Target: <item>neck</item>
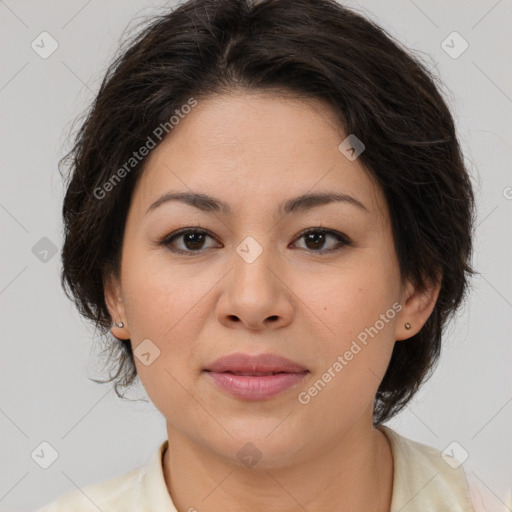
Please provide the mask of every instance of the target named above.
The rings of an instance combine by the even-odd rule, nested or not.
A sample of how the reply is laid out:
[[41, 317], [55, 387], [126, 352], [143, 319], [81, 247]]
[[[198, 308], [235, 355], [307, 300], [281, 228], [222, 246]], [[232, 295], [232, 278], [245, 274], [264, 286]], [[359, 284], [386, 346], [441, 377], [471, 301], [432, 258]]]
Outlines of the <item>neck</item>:
[[332, 510], [334, 503], [337, 511], [362, 510], [378, 512], [389, 512], [392, 497], [393, 461], [390, 446], [386, 437], [379, 429], [373, 428], [371, 422], [359, 422], [333, 444], [326, 445], [322, 451], [315, 450], [314, 457], [297, 454], [294, 460], [286, 465], [260, 466], [245, 467], [236, 461], [221, 456], [204, 445], [200, 445], [168, 425], [169, 448], [164, 455], [164, 475], [168, 490], [178, 511], [183, 512], [198, 510], [206, 512], [242, 511], [291, 512], [302, 510], [313, 512]]

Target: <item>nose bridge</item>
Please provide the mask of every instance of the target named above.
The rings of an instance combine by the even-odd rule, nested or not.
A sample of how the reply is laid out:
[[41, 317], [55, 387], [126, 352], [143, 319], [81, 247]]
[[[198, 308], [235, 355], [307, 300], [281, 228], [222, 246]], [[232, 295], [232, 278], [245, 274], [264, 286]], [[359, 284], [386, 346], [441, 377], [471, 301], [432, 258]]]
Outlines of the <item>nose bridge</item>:
[[[275, 279], [275, 275], [271, 270], [275, 252], [271, 246], [271, 237], [266, 233], [258, 235], [250, 235], [245, 237], [238, 245], [235, 250], [236, 254], [234, 260], [235, 264], [234, 273], [236, 284], [245, 288], [250, 287], [245, 292], [254, 293], [259, 290], [260, 294], [264, 289], [268, 292], [269, 286], [274, 292], [274, 285], [272, 284]], [[254, 292], [251, 289], [256, 288]]]
[[[261, 203], [258, 199], [258, 194], [256, 190], [252, 198], [246, 198], [246, 201], [239, 205], [237, 212], [242, 220], [234, 225], [234, 229], [240, 240], [235, 247], [236, 255], [241, 260], [236, 262], [241, 264], [244, 263], [250, 266], [257, 264], [259, 271], [262, 263], [270, 264], [269, 255], [274, 253], [273, 248], [276, 231], [273, 227], [274, 222], [269, 214], [269, 208], [268, 203]], [[266, 268], [264, 264], [260, 269]]]

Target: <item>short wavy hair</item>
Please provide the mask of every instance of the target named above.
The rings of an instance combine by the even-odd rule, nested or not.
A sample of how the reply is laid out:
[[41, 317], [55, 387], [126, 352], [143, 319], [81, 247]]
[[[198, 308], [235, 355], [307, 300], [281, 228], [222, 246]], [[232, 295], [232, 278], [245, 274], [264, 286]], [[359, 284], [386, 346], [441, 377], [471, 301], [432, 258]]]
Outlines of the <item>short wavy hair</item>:
[[118, 390], [131, 386], [137, 376], [130, 340], [117, 340], [110, 332], [112, 321], [105, 301], [104, 286], [107, 273], [118, 275], [125, 222], [135, 184], [144, 171], [145, 158], [100, 201], [95, 193], [132, 155], [150, 135], [192, 97], [196, 99], [237, 89], [256, 91], [283, 91], [303, 97], [323, 99], [329, 103], [347, 134], [355, 134], [367, 147], [358, 160], [381, 188], [388, 204], [401, 277], [426, 288], [442, 276], [440, 291], [433, 312], [419, 332], [406, 341], [396, 341], [388, 368], [375, 396], [373, 424], [381, 424], [402, 410], [432, 373], [439, 358], [443, 329], [467, 294], [470, 275], [476, 273], [470, 266], [474, 220], [474, 194], [455, 130], [453, 117], [442, 95], [442, 83], [427, 68], [427, 64], [368, 18], [331, 0], [190, 0], [154, 17], [135, 36], [121, 44], [74, 139], [72, 149], [58, 163], [69, 167], [63, 210], [64, 234], [61, 281], [65, 291], [83, 316], [95, 323], [107, 345], [109, 378], [101, 383], [113, 382], [117, 396], [125, 398]]

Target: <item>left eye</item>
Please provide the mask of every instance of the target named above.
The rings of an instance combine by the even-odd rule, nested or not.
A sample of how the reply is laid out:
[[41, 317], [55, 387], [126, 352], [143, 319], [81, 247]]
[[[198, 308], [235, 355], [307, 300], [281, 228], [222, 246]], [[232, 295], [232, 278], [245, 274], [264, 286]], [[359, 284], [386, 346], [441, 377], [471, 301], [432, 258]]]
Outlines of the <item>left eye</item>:
[[[335, 231], [317, 228], [310, 228], [301, 234], [301, 235], [297, 240], [304, 238], [306, 245], [309, 244], [313, 251], [314, 252], [321, 254], [338, 250], [347, 245], [351, 245], [351, 240], [345, 235]], [[318, 246], [323, 246], [329, 237], [334, 238], [337, 242], [334, 248], [326, 249], [319, 249]]]
[[[345, 235], [336, 231], [319, 228], [311, 228], [301, 233], [297, 240], [304, 238], [306, 249], [310, 249], [313, 253], [322, 254], [335, 251], [340, 249], [344, 246], [352, 244], [351, 240]], [[180, 230], [165, 237], [159, 244], [164, 245], [172, 252], [191, 254], [201, 252], [206, 238], [210, 238], [214, 239], [207, 231], [200, 229], [192, 229], [189, 228]], [[335, 246], [327, 249], [322, 248], [330, 237], [337, 242]], [[178, 239], [182, 241], [182, 247], [176, 247], [175, 243]]]

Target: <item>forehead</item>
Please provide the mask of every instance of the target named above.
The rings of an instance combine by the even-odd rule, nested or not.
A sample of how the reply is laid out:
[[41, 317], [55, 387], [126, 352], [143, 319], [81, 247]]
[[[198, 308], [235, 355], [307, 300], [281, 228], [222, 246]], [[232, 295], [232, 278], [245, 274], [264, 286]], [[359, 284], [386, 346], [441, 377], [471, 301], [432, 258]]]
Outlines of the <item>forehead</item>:
[[219, 95], [197, 100], [197, 105], [176, 124], [170, 133], [149, 155], [132, 200], [141, 213], [162, 194], [169, 191], [201, 192], [223, 199], [232, 205], [232, 212], [257, 204], [268, 210], [271, 203], [282, 203], [286, 198], [302, 194], [328, 190], [355, 196], [370, 209], [383, 208], [383, 198], [375, 183], [357, 160], [350, 161], [338, 147], [347, 136], [334, 111], [324, 101], [257, 92], [238, 93]]

